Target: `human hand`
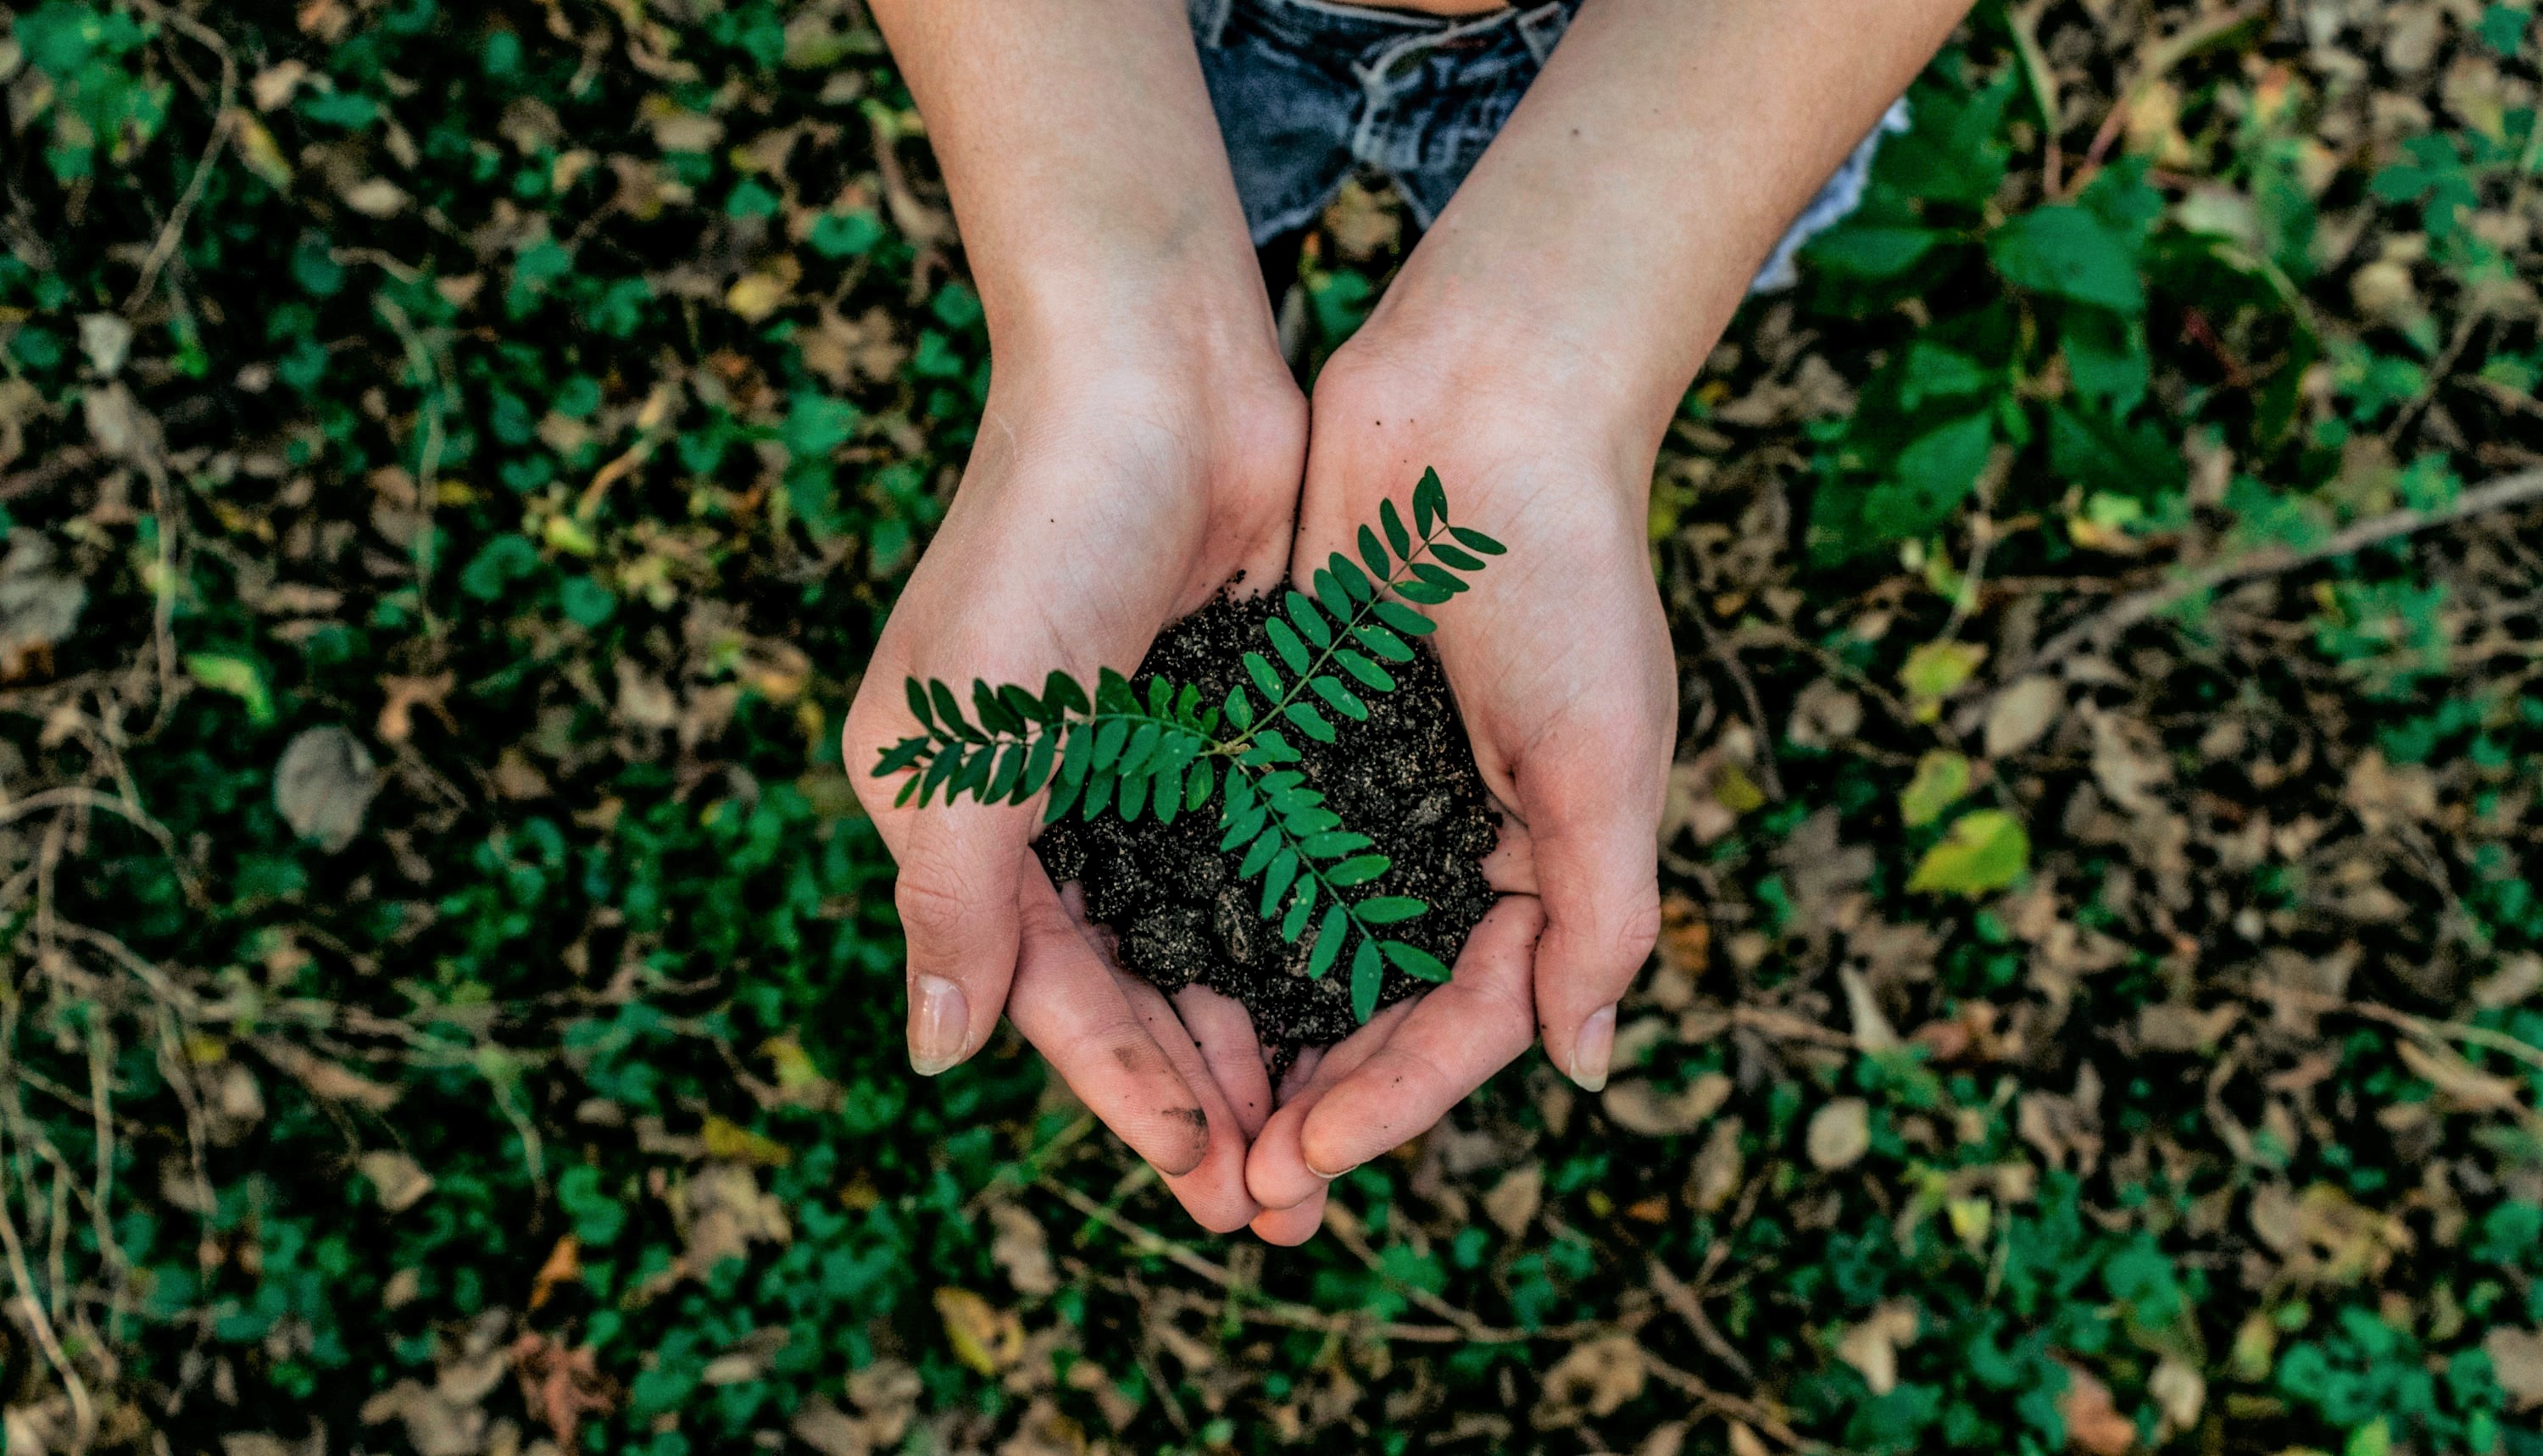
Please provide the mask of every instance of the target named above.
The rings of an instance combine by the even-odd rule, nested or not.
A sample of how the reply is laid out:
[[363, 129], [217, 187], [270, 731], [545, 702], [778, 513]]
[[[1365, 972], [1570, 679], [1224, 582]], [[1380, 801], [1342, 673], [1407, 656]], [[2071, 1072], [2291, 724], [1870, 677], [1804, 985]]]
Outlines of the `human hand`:
[[1604, 1086], [1618, 1001], [1657, 936], [1657, 832], [1676, 723], [1673, 656], [1647, 552], [1647, 497], [1657, 432], [1625, 409], [1603, 419], [1598, 400], [1613, 397], [1593, 366], [1569, 371], [1554, 357], [1503, 370], [1491, 345], [1447, 333], [1390, 327], [1384, 311], [1328, 364], [1318, 382], [1293, 573], [1323, 564], [1388, 497], [1403, 498], [1426, 466], [1438, 470], [1456, 517], [1510, 544], [1469, 591], [1434, 609], [1436, 647], [1484, 778], [1505, 818], [1503, 843], [1485, 870], [1505, 897], [1473, 933], [1446, 985], [1387, 1011], [1294, 1076], [1248, 1157], [1247, 1187], [1266, 1211], [1251, 1226], [1267, 1242], [1300, 1243], [1316, 1231], [1329, 1180], [1425, 1130], [1540, 1035], [1552, 1062], [1591, 1092]]
[[1304, 449], [1305, 408], [1264, 332], [1262, 349], [1229, 361], [1167, 337], [1073, 338], [1045, 357], [1029, 345], [1002, 349], [973, 454], [946, 518], [888, 618], [845, 725], [846, 759], [858, 792], [899, 866], [896, 899], [908, 946], [909, 1042], [913, 1069], [930, 1076], [966, 1059], [989, 1037], [1002, 1009], [1091, 1110], [1158, 1170], [1199, 1223], [1220, 1231], [1242, 1226], [1258, 1211], [1244, 1188], [1243, 1156], [1271, 1107], [1268, 1077], [1242, 1007], [1205, 989], [1188, 988], [1170, 1004], [1152, 985], [1120, 971], [1075, 898], [1055, 888], [1029, 847], [1040, 806], [892, 805], [900, 781], [870, 776], [879, 752], [914, 729], [901, 685], [906, 677], [1038, 682], [1054, 667], [1091, 680], [1100, 666], [1132, 669], [1163, 623], [1196, 608], [1237, 574], [1266, 586], [1280, 575]]

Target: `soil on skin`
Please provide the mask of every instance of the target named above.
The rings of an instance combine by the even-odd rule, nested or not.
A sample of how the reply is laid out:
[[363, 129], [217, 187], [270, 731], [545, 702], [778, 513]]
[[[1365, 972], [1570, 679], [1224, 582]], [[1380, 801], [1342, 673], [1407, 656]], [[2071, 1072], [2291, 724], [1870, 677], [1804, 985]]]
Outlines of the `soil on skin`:
[[[1091, 916], [1117, 933], [1120, 964], [1170, 993], [1197, 981], [1245, 1005], [1263, 1043], [1284, 1068], [1300, 1047], [1332, 1043], [1353, 1031], [1347, 958], [1317, 980], [1306, 975], [1314, 926], [1291, 945], [1260, 913], [1260, 881], [1239, 881], [1240, 853], [1219, 851], [1218, 800], [1164, 826], [1149, 815], [1130, 825], [1110, 813], [1092, 822], [1073, 814], [1045, 830], [1035, 846], [1055, 882], [1079, 881]], [[1428, 902], [1428, 912], [1386, 933], [1453, 965], [1467, 936], [1495, 900], [1479, 866], [1497, 842], [1497, 823], [1451, 694], [1434, 657], [1423, 647], [1412, 661], [1388, 666], [1399, 687], [1392, 693], [1361, 692], [1372, 716], [1357, 724], [1331, 713], [1339, 741], [1322, 745], [1293, 730], [1283, 733], [1304, 755], [1298, 767], [1349, 829], [1368, 834], [1394, 864], [1386, 876], [1353, 893], [1411, 895]], [[1198, 685], [1203, 703], [1218, 703], [1245, 678], [1241, 653], [1266, 647], [1261, 630], [1276, 591], [1241, 601], [1225, 593], [1162, 632], [1133, 680], [1143, 696], [1150, 676]], [[1425, 984], [1389, 966], [1378, 998], [1381, 1007], [1411, 995]]]

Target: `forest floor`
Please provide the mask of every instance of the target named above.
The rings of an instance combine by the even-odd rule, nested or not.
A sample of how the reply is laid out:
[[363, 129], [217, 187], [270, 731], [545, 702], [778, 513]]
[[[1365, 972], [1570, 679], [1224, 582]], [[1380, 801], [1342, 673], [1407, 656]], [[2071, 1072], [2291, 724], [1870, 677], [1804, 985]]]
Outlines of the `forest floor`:
[[[1338, 1182], [1324, 1238], [1295, 1253], [1203, 1236], [1012, 1037], [933, 1084], [907, 1077], [888, 860], [848, 791], [837, 728], [879, 622], [953, 490], [987, 382], [986, 335], [919, 121], [855, 0], [52, 0], [12, 9], [0, 46], [0, 1398], [8, 1452], [478, 1453], [1432, 1451], [2543, 1452], [2543, 440], [2537, 29], [2527, 0], [2040, 0], [1983, 6], [1917, 86], [1861, 213], [1808, 250], [1797, 289], [1750, 303], [1686, 400], [1658, 469], [1651, 530], [1685, 692], [1663, 849], [1666, 932], [1622, 1017], [1615, 1081], [1588, 1098], [1531, 1054], [1425, 1137]], [[1351, 188], [1311, 240], [1293, 317], [1318, 359], [1353, 328], [1400, 258], [1404, 221], [1382, 189]]]

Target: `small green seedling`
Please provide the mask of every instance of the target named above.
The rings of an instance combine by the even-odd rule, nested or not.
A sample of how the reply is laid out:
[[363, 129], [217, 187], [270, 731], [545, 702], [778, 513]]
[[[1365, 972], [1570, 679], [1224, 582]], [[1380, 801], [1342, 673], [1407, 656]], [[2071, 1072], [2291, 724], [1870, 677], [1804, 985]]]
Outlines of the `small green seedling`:
[[1423, 899], [1377, 892], [1392, 864], [1369, 836], [1348, 827], [1293, 766], [1301, 758], [1280, 725], [1325, 744], [1338, 740], [1332, 717], [1364, 722], [1370, 714], [1361, 692], [1392, 692], [1398, 684], [1384, 664], [1412, 660], [1409, 639], [1433, 632], [1432, 621], [1403, 602], [1434, 606], [1469, 588], [1464, 578], [1506, 549], [1487, 534], [1449, 523], [1445, 496], [1435, 472], [1426, 470], [1413, 495], [1413, 530], [1391, 500], [1382, 501], [1377, 529], [1363, 523], [1357, 533], [1358, 563], [1338, 552], [1312, 575], [1313, 596], [1292, 588], [1263, 627], [1271, 651], [1247, 651], [1242, 661], [1265, 706], [1237, 685], [1219, 706], [1203, 706], [1197, 687], [1151, 678], [1143, 701], [1122, 674], [1105, 667], [1093, 695], [1064, 671], [1051, 671], [1040, 697], [1016, 684], [970, 686], [974, 724], [945, 681], [906, 679], [908, 705], [923, 730], [883, 751], [875, 776], [910, 773], [894, 803], [928, 805], [941, 790], [948, 805], [966, 795], [984, 804], [1022, 804], [1047, 785], [1046, 823], [1075, 810], [1090, 820], [1110, 811], [1130, 822], [1147, 812], [1163, 824], [1217, 804], [1222, 852], [1243, 851], [1239, 876], [1261, 881], [1260, 911], [1294, 945], [1323, 906], [1309, 954], [1308, 974], [1320, 978], [1349, 955], [1354, 1015], [1364, 1023], [1374, 1011], [1385, 963], [1427, 981], [1445, 981], [1450, 970], [1429, 953], [1379, 933], [1427, 912]]

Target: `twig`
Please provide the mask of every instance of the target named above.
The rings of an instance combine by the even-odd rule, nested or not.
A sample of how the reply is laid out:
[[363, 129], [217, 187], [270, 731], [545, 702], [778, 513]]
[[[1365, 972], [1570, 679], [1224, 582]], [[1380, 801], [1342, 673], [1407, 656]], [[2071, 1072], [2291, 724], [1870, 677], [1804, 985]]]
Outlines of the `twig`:
[[2096, 172], [2122, 129], [2132, 106], [2173, 68], [2248, 24], [2267, 17], [2271, 0], [2253, 0], [2249, 3], [2195, 21], [2145, 51], [2136, 74], [2121, 88], [2077, 169], [2069, 192], [2079, 192]]
[[2389, 448], [2395, 446], [2432, 401], [2449, 376], [2480, 326], [2488, 316], [2485, 310], [2477, 306], [2469, 308], [2459, 319], [2446, 346], [2427, 371], [2422, 384], [2382, 434], [2383, 443]]
[[2356, 523], [2304, 550], [2273, 546], [2232, 556], [2162, 585], [2136, 592], [2054, 637], [2027, 661], [2016, 677], [2053, 665], [2090, 644], [2107, 642], [2134, 626], [2186, 600], [2247, 578], [2286, 572], [2412, 534], [2543, 498], [2543, 468], [2514, 474], [2463, 492], [2454, 501], [2431, 510], [2400, 509]]
[[2255, 996], [2290, 1001], [2310, 1011], [2356, 1016], [2385, 1023], [2427, 1040], [2435, 1042], [2458, 1041], [2492, 1050], [2543, 1070], [2543, 1049], [2510, 1035], [2461, 1022], [2433, 1022], [2379, 1003], [2349, 1000], [2296, 987], [2276, 985], [2258, 985], [2252, 989]]
[[[29, 1329], [65, 1389], [74, 1413], [73, 1451], [84, 1451], [94, 1438], [98, 1420], [88, 1388], [63, 1349], [44, 1302], [39, 1298], [7, 1193], [0, 1189], [0, 1247], [5, 1247], [7, 1262]], [[4, 1041], [0, 1041], [0, 1064], [13, 1060], [8, 1051], [15, 1044], [16, 1001], [13, 997]]]
[[230, 134], [237, 82], [237, 65], [231, 50], [218, 34], [192, 18], [149, 0], [137, 0], [143, 13], [172, 27], [214, 51], [221, 64], [220, 88], [210, 134], [184, 192], [161, 229], [120, 311], [129, 316], [148, 298], [164, 266], [176, 250], [185, 227], [207, 183], [213, 165]]
[[2027, 79], [2042, 114], [2043, 145], [2042, 193], [2051, 199], [2059, 195], [2062, 166], [2057, 79], [2038, 39], [2039, 23], [2051, 0], [2027, 0], [2008, 9], [2007, 18]]
[[1706, 1349], [1751, 1384], [1755, 1382], [1755, 1373], [1749, 1362], [1733, 1347], [1703, 1310], [1701, 1297], [1694, 1288], [1676, 1276], [1663, 1260], [1656, 1256], [1648, 1262], [1648, 1271], [1654, 1288], [1662, 1302], [1686, 1324]]
[[1765, 791], [1773, 802], [1782, 803], [1786, 797], [1775, 762], [1775, 736], [1754, 683], [1732, 646], [1711, 626], [1704, 605], [1697, 602], [1687, 616], [1695, 623], [1712, 655], [1719, 661], [1740, 694], [1758, 742], [1757, 765]]
[[1641, 1358], [1648, 1372], [1715, 1413], [1734, 1417], [1768, 1433], [1791, 1448], [1807, 1452], [1824, 1451], [1822, 1444], [1800, 1437], [1781, 1415], [1762, 1403], [1719, 1392], [1699, 1377], [1673, 1365], [1645, 1347], [1640, 1347]]

